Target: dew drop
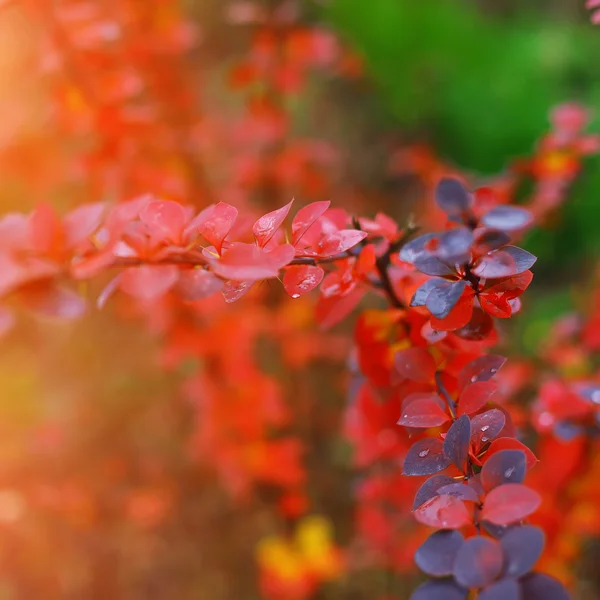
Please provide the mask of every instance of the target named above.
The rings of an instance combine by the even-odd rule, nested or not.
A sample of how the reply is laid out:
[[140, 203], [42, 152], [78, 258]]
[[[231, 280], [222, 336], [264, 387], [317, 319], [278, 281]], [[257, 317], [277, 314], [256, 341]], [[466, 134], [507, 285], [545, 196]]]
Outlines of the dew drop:
[[420, 451], [418, 455], [422, 458], [426, 457], [429, 453], [430, 452], [429, 449], [425, 449], [425, 450]]
[[490, 372], [491, 374], [495, 374], [498, 370], [497, 368], [490, 368]]
[[481, 431], [484, 432], [488, 430], [490, 426], [489, 425], [485, 425], [481, 427]]
[[405, 419], [409, 417], [409, 415], [408, 414], [404, 414], [403, 417], [404, 419], [405, 417]]
[[291, 297], [294, 299], [296, 299], [300, 297], [300, 294], [296, 293], [294, 295], [293, 293]]
[[477, 381], [478, 379], [477, 375], [475, 375], [471, 377], [470, 381], [473, 383]]
[[488, 437], [482, 437], [481, 439], [482, 443], [484, 443], [490, 440], [489, 439]]
[[509, 467], [504, 473], [505, 478], [510, 478], [515, 471], [515, 467]]

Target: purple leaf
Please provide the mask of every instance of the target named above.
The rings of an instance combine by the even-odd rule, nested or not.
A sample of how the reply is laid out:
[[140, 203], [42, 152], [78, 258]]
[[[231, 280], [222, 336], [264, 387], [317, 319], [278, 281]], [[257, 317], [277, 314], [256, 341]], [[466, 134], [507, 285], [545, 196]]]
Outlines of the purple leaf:
[[491, 536], [497, 539], [501, 538], [510, 530], [510, 526], [501, 525], [497, 525], [493, 523], [487, 521], [483, 521], [482, 524], [483, 529]]
[[473, 231], [465, 227], [460, 227], [448, 231], [440, 235], [438, 239], [438, 245], [435, 252], [436, 256], [446, 262], [453, 264], [464, 263], [469, 262], [471, 249], [474, 241]]
[[521, 229], [529, 224], [533, 221], [533, 215], [527, 210], [520, 207], [504, 205], [500, 205], [489, 211], [482, 219], [482, 223], [487, 227], [504, 231], [513, 231]]
[[543, 531], [538, 527], [527, 525], [510, 528], [500, 539], [500, 544], [504, 552], [505, 558], [504, 572], [505, 576], [517, 578], [521, 577], [529, 572], [533, 567], [539, 558], [543, 550], [545, 542], [545, 537]]
[[526, 471], [526, 458], [525, 453], [519, 450], [506, 449], [494, 453], [485, 463], [481, 471], [481, 481], [485, 491], [489, 491], [494, 488], [505, 483], [522, 483], [525, 477]]
[[435, 191], [435, 200], [439, 207], [451, 217], [457, 217], [470, 208], [472, 204], [472, 198], [470, 194], [459, 180], [451, 178], [443, 178], [438, 184]]
[[498, 355], [484, 355], [467, 364], [461, 371], [458, 376], [459, 389], [461, 390], [467, 385], [479, 381], [489, 381], [506, 362], [506, 358]]
[[454, 483], [455, 480], [451, 477], [446, 475], [434, 475], [425, 481], [417, 491], [415, 497], [412, 509], [413, 511], [438, 494], [437, 491], [440, 487]]
[[410, 600], [466, 600], [468, 591], [460, 587], [452, 580], [443, 580], [439, 581], [430, 581], [423, 584], [414, 591], [410, 597]]
[[510, 241], [510, 236], [505, 232], [497, 230], [488, 229], [476, 237], [476, 243], [481, 250], [485, 249], [487, 253], [507, 245]]
[[463, 415], [452, 424], [446, 435], [443, 446], [444, 452], [448, 459], [463, 472], [465, 471], [471, 434], [471, 421], [467, 415]]
[[436, 438], [425, 438], [416, 442], [409, 450], [406, 456], [403, 467], [403, 473], [408, 476], [418, 476], [435, 474], [449, 466], [450, 460], [443, 454], [443, 442]]
[[427, 255], [423, 254], [416, 259], [413, 263], [416, 269], [425, 274], [435, 276], [442, 276], [449, 275], [454, 273], [453, 269], [436, 257], [431, 255]]
[[471, 422], [472, 432], [472, 441], [475, 447], [479, 447], [497, 437], [504, 427], [506, 420], [505, 414], [500, 409], [492, 409], [473, 417]]
[[437, 286], [432, 289], [426, 299], [426, 306], [433, 316], [439, 319], [445, 318], [452, 310], [460, 298], [467, 284], [463, 279], [452, 283], [448, 282]]
[[514, 246], [506, 246], [500, 250], [497, 250], [482, 257], [479, 262], [473, 270], [475, 275], [489, 279], [495, 279], [509, 277], [525, 272], [533, 266], [537, 259], [534, 255], [521, 248]]
[[559, 581], [545, 574], [534, 573], [522, 579], [521, 584], [524, 599], [529, 600], [571, 600], [567, 591]]
[[504, 579], [506, 580], [498, 581], [480, 592], [477, 600], [522, 600], [520, 585], [515, 580], [509, 579]]
[[453, 574], [453, 565], [458, 551], [464, 542], [464, 538], [462, 534], [455, 530], [442, 530], [434, 533], [418, 548], [415, 554], [415, 562], [420, 569], [425, 573], [432, 576], [441, 577]]
[[501, 572], [503, 561], [503, 553], [499, 543], [491, 539], [480, 536], [475, 536], [466, 540], [457, 553], [453, 568], [455, 579], [462, 586], [469, 588], [478, 588], [485, 587], [492, 583]]
[[430, 292], [435, 288], [442, 285], [446, 285], [448, 283], [446, 280], [438, 278], [432, 278], [424, 282], [416, 291], [411, 301], [410, 305], [411, 307], [424, 306], [427, 298]]
[[399, 256], [402, 261], [413, 264], [416, 259], [429, 253], [425, 248], [429, 242], [437, 237], [437, 234], [433, 233], [427, 233], [411, 240], [404, 245], [399, 252]]
[[437, 491], [438, 495], [448, 495], [456, 497], [464, 501], [468, 501], [477, 502], [479, 499], [478, 495], [474, 488], [464, 483], [457, 482], [440, 487]]

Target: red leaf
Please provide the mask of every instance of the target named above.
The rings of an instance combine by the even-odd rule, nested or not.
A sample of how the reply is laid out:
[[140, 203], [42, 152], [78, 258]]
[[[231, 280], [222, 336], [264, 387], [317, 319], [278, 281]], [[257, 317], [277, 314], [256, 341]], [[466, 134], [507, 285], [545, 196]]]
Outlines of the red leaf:
[[253, 226], [253, 230], [257, 243], [260, 247], [264, 247], [270, 240], [281, 225], [290, 211], [293, 201], [292, 199], [288, 204], [281, 208], [270, 212], [264, 215], [257, 220]]
[[414, 347], [397, 352], [395, 356], [395, 365], [399, 373], [404, 377], [414, 381], [429, 383], [434, 378], [436, 369], [435, 361], [428, 351], [423, 348]]
[[414, 511], [415, 519], [422, 524], [441, 529], [457, 529], [467, 525], [473, 522], [471, 516], [464, 503], [459, 499], [453, 496], [445, 495], [432, 498]]
[[509, 318], [512, 314], [512, 309], [505, 295], [488, 292], [480, 295], [480, 302], [482, 309], [491, 315], [500, 318]]
[[37, 252], [48, 253], [62, 249], [64, 241], [64, 236], [62, 224], [56, 212], [53, 207], [47, 204], [39, 204], [33, 211], [29, 218], [29, 228], [32, 246]]
[[375, 245], [369, 244], [362, 249], [356, 261], [354, 269], [357, 276], [365, 277], [376, 267], [376, 260]]
[[226, 281], [221, 291], [226, 303], [232, 303], [238, 300], [248, 293], [254, 284], [256, 282], [250, 281]]
[[358, 244], [368, 236], [367, 232], [351, 229], [345, 229], [334, 233], [324, 236], [319, 243], [318, 248], [318, 252], [320, 256], [325, 257], [333, 256], [345, 252]]
[[79, 207], [68, 213], [64, 218], [63, 223], [65, 238], [65, 246], [72, 247], [86, 240], [100, 227], [106, 208], [105, 203], [99, 203], [86, 204]]
[[292, 243], [295, 247], [306, 232], [316, 221], [330, 206], [330, 201], [321, 201], [309, 204], [298, 211], [293, 220], [292, 225]]
[[442, 425], [451, 419], [440, 407], [438, 403], [432, 399], [421, 399], [413, 402], [406, 406], [400, 419], [397, 424], [408, 427], [423, 428], [437, 427]]
[[467, 386], [462, 392], [459, 398], [458, 405], [458, 416], [465, 414], [471, 414], [475, 413], [482, 408], [486, 404], [497, 389], [497, 384], [494, 382], [482, 382], [473, 383]]
[[186, 236], [196, 234], [202, 235], [208, 242], [214, 246], [219, 254], [221, 253], [222, 245], [225, 239], [233, 226], [238, 214], [237, 208], [224, 203], [219, 203], [210, 206], [205, 209], [196, 217], [192, 221], [186, 228], [185, 232]]
[[167, 240], [173, 243], [180, 243], [184, 228], [188, 219], [186, 212], [183, 206], [173, 201], [151, 201], [142, 210], [140, 214], [140, 220], [148, 227], [148, 232], [153, 239], [161, 241]]
[[309, 292], [318, 286], [321, 282], [324, 276], [324, 271], [320, 266], [306, 265], [295, 265], [286, 269], [283, 279], [284, 290], [293, 298], [297, 298]]
[[520, 521], [534, 512], [535, 512], [541, 503], [541, 496], [535, 491], [522, 484], [507, 483], [492, 490], [486, 497], [482, 513], [482, 518], [492, 523], [499, 525], [508, 525]]
[[462, 328], [470, 322], [473, 311], [473, 298], [474, 292], [471, 287], [467, 287], [460, 299], [445, 318], [439, 319], [433, 316], [431, 318], [431, 325], [434, 330], [451, 331]]
[[338, 296], [334, 296], [327, 298], [320, 296], [316, 307], [315, 318], [322, 328], [326, 329], [338, 323], [342, 320], [359, 304], [365, 293], [365, 290], [361, 288], [356, 288], [348, 294], [342, 297]]
[[154, 300], [167, 292], [176, 282], [178, 278], [179, 272], [178, 268], [173, 265], [144, 265], [139, 267], [125, 269], [122, 274], [120, 282], [120, 287], [122, 291], [138, 299], [148, 301]]
[[278, 276], [280, 270], [293, 259], [295, 251], [293, 246], [289, 244], [284, 244], [269, 252], [253, 244], [237, 242], [231, 244], [227, 249], [223, 250], [220, 260], [215, 260], [212, 264], [213, 271], [222, 278], [239, 281], [252, 280], [259, 280]]

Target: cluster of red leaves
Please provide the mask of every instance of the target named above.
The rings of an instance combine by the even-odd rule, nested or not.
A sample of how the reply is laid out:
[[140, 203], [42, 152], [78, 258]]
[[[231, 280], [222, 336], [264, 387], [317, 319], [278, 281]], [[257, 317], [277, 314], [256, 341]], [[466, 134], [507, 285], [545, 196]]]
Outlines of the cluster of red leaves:
[[[328, 209], [328, 203], [315, 203], [298, 210], [286, 236], [281, 229], [292, 203], [256, 219], [252, 227], [253, 242], [232, 241], [233, 235], [244, 236], [236, 226], [237, 209], [224, 203], [215, 204], [197, 213], [179, 204], [145, 197], [104, 210], [100, 204], [78, 209], [61, 220], [48, 207], [40, 207], [30, 215], [9, 215], [2, 224], [10, 233], [1, 258], [11, 276], [4, 294], [15, 293], [27, 304], [61, 316], [79, 316], [84, 301], [63, 283], [65, 279], [85, 279], [118, 266], [121, 270], [100, 295], [100, 304], [116, 289], [145, 302], [173, 294], [187, 304], [201, 301], [220, 291], [229, 302], [239, 299], [254, 282], [284, 273], [284, 288], [294, 298], [320, 285], [323, 302], [338, 317], [351, 308], [369, 285], [384, 293], [393, 305], [404, 307], [398, 293], [415, 287], [414, 279], [430, 276], [415, 289], [410, 306], [370, 323], [364, 320], [358, 334], [360, 370], [395, 399], [391, 410], [401, 409], [398, 424], [415, 431], [448, 428], [444, 434], [420, 439], [407, 450], [403, 470], [406, 475], [431, 475], [452, 467], [450, 475], [437, 475], [420, 486], [414, 506], [417, 521], [443, 529], [488, 526], [490, 536], [499, 537], [538, 508], [540, 497], [521, 483], [527, 469], [536, 461], [514, 436], [514, 430], [507, 412], [487, 406], [496, 386], [489, 381], [505, 360], [486, 353], [476, 359], [464, 345], [474, 341], [480, 349], [495, 331], [492, 317], [508, 318], [518, 306], [514, 302], [532, 280], [529, 268], [536, 258], [509, 243], [512, 232], [526, 228], [532, 220], [524, 208], [495, 204], [486, 189], [470, 194], [456, 179], [442, 179], [437, 190], [437, 203], [447, 213], [450, 227], [441, 234], [427, 234], [409, 241], [386, 216], [356, 222], [353, 229], [344, 211]], [[457, 590], [508, 585], [504, 579], [496, 584], [505, 556], [495, 544], [496, 564], [483, 579], [470, 579], [463, 571], [453, 571], [456, 583], [426, 584], [415, 597], [430, 597], [442, 585]], [[257, 446], [248, 456], [253, 464], [265, 464], [268, 448]], [[266, 425], [281, 425], [286, 416], [265, 408]], [[538, 584], [530, 576], [513, 585], [515, 595]], [[284, 465], [282, 474], [292, 486], [300, 483], [300, 477]], [[367, 452], [367, 461], [381, 452], [381, 422], [375, 449]], [[383, 444], [384, 452], [395, 451], [393, 436]], [[203, 392], [211, 387], [208, 381], [200, 381]], [[325, 278], [323, 265], [333, 265]], [[519, 578], [530, 570], [518, 567]], [[486, 565], [475, 563], [474, 572]], [[464, 571], [468, 561], [458, 561]], [[363, 445], [369, 436], [360, 435]]]
[[[344, 217], [339, 211], [321, 219], [323, 235], [302, 236], [303, 218], [313, 219], [308, 211], [295, 220], [289, 243], [278, 234], [270, 241], [268, 220], [255, 223], [256, 242], [224, 242], [229, 221], [236, 232], [250, 233], [254, 204], [272, 207], [292, 189], [311, 199], [326, 197], [329, 187], [327, 170], [336, 164], [335, 150], [321, 140], [293, 139], [285, 97], [297, 93], [312, 67], [324, 67], [338, 75], [355, 75], [358, 67], [327, 30], [296, 25], [299, 12], [295, 2], [272, 3], [272, 8], [255, 18], [259, 6], [244, 2], [225, 7], [233, 24], [254, 28], [252, 50], [239, 62], [251, 62], [257, 76], [246, 82], [229, 78], [227, 94], [242, 91], [242, 115], [228, 113], [219, 99], [204, 95], [205, 76], [211, 73], [197, 49], [204, 37], [178, 2], [122, 0], [105, 3], [83, 0], [19, 0], [5, 5], [24, 14], [35, 28], [37, 46], [26, 67], [47, 86], [41, 125], [24, 141], [16, 135], [1, 149], [3, 165], [35, 199], [47, 199], [75, 186], [83, 198], [139, 199], [119, 205], [85, 205], [60, 219], [51, 207], [39, 204], [30, 215], [10, 215], [3, 221], [1, 258], [4, 276], [0, 294], [7, 302], [0, 315], [0, 330], [7, 332], [13, 324], [13, 307], [25, 307], [47, 316], [76, 317], [86, 310], [84, 278], [109, 271], [117, 275], [98, 298], [101, 305], [119, 288], [129, 301], [120, 303], [129, 316], [142, 314], [152, 330], [163, 336], [162, 367], [176, 369], [191, 357], [199, 364], [181, 386], [194, 414], [190, 451], [199, 464], [211, 464], [228, 490], [239, 498], [267, 483], [279, 489], [276, 506], [286, 518], [309, 511], [302, 441], [295, 431], [295, 410], [306, 402], [311, 390], [297, 390], [291, 404], [284, 383], [265, 373], [255, 349], [266, 338], [280, 349], [285, 365], [300, 370], [316, 358], [340, 361], [345, 352], [342, 338], [311, 331], [314, 317], [309, 301], [284, 308], [265, 301], [264, 289], [257, 290], [237, 309], [209, 296], [222, 288], [233, 300], [265, 275], [272, 276], [295, 254], [311, 258], [286, 270], [285, 285], [293, 294], [303, 294], [322, 273], [305, 261], [332, 254], [336, 245], [352, 243], [333, 234]], [[96, 500], [85, 481], [67, 481], [90, 505]], [[233, 201], [245, 213], [234, 223], [237, 209], [221, 203], [199, 213], [216, 196]], [[177, 202], [141, 197], [149, 190]], [[315, 219], [327, 209], [328, 202], [315, 205]], [[115, 258], [124, 268], [120, 271], [109, 268]], [[191, 221], [192, 214], [204, 223], [197, 228]], [[32, 162], [38, 165], [35, 177], [29, 176]], [[193, 254], [200, 264], [184, 264]], [[282, 220], [290, 206], [278, 213]]]

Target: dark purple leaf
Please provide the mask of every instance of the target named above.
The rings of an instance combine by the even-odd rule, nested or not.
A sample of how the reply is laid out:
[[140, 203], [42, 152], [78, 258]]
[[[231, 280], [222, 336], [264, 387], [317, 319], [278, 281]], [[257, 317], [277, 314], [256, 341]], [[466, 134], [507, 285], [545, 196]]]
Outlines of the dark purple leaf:
[[450, 264], [461, 264], [469, 262], [471, 254], [471, 250], [474, 240], [473, 232], [469, 229], [465, 227], [460, 227], [448, 231], [440, 235], [438, 239], [438, 244], [435, 253], [437, 257]]
[[403, 467], [403, 473], [408, 476], [418, 476], [434, 474], [448, 467], [451, 461], [444, 455], [443, 449], [444, 445], [442, 441], [436, 438], [425, 438], [416, 442], [409, 450], [406, 456]]
[[504, 205], [500, 205], [489, 211], [482, 219], [482, 223], [487, 227], [507, 231], [513, 231], [521, 229], [533, 221], [533, 215], [527, 210], [520, 207]]
[[489, 314], [478, 307], [474, 307], [470, 322], [463, 327], [454, 331], [454, 334], [464, 339], [474, 341], [480, 341], [487, 338], [492, 330], [494, 325], [492, 317]]
[[505, 357], [490, 354], [479, 357], [464, 367], [458, 375], [458, 379], [459, 389], [461, 390], [467, 385], [479, 381], [489, 381], [503, 365], [506, 361]]
[[441, 580], [437, 581], [430, 581], [423, 584], [414, 591], [410, 597], [410, 600], [466, 600], [468, 592], [469, 591], [459, 587], [453, 580]]
[[545, 542], [545, 537], [543, 531], [538, 527], [527, 525], [510, 528], [501, 538], [500, 544], [504, 552], [505, 559], [504, 566], [504, 572], [505, 576], [517, 578], [521, 577], [526, 574], [532, 569], [539, 558], [543, 550]]
[[500, 409], [491, 409], [472, 418], [471, 422], [472, 434], [472, 441], [474, 446], [478, 448], [495, 438], [503, 429], [506, 422], [506, 416]]
[[520, 585], [515, 581], [511, 579], [504, 579], [506, 580], [499, 581], [493, 584], [479, 593], [478, 600], [525, 600], [522, 598]]
[[478, 588], [485, 587], [492, 583], [501, 572], [503, 561], [503, 552], [497, 541], [480, 536], [475, 536], [466, 540], [458, 551], [453, 568], [455, 579], [462, 586], [469, 588]]
[[460, 298], [467, 284], [463, 279], [452, 283], [448, 282], [437, 286], [432, 289], [426, 299], [426, 306], [433, 316], [439, 319], [445, 318], [452, 310]]
[[413, 263], [416, 269], [425, 274], [435, 276], [442, 276], [449, 275], [454, 273], [453, 269], [436, 257], [431, 255], [427, 255], [423, 254], [416, 259]]
[[432, 233], [428, 233], [415, 238], [406, 243], [401, 249], [399, 253], [399, 256], [402, 261], [413, 264], [416, 259], [424, 255], [429, 255], [429, 252], [425, 249], [427, 244], [432, 240], [436, 238], [438, 234]]
[[437, 491], [440, 487], [454, 483], [454, 479], [452, 477], [445, 475], [434, 475], [425, 481], [417, 491], [415, 497], [412, 509], [413, 511], [438, 494]]
[[497, 249], [508, 244], [511, 238], [508, 234], [502, 231], [487, 229], [489, 230], [484, 230], [482, 234], [476, 237], [476, 243], [480, 249], [489, 252]]
[[482, 484], [486, 492], [494, 488], [505, 483], [522, 483], [525, 477], [526, 471], [526, 458], [525, 453], [519, 450], [514, 450], [509, 449], [499, 451], [494, 454], [485, 462], [480, 475]]
[[438, 495], [448, 495], [456, 497], [464, 501], [469, 501], [476, 502], [479, 500], [478, 495], [474, 489], [474, 488], [464, 483], [457, 482], [440, 487], [438, 490]]
[[524, 600], [570, 600], [570, 595], [561, 583], [557, 580], [545, 574], [538, 573], [534, 573], [527, 576], [521, 580], [521, 586]]
[[446, 280], [438, 278], [432, 278], [424, 282], [416, 291], [411, 301], [410, 305], [411, 307], [424, 306], [427, 298], [430, 292], [436, 287], [441, 285], [445, 285], [448, 283]]
[[453, 572], [453, 565], [458, 551], [464, 542], [464, 538], [462, 534], [455, 530], [442, 530], [434, 533], [418, 548], [415, 554], [415, 562], [420, 569], [425, 573], [432, 576], [439, 577], [450, 576]]
[[508, 526], [503, 526], [488, 522], [484, 521], [483, 520], [482, 525], [483, 529], [490, 535], [495, 538], [498, 539], [502, 538], [511, 528]]
[[456, 179], [450, 178], [443, 178], [438, 184], [435, 190], [435, 200], [439, 207], [451, 217], [457, 217], [470, 208], [472, 204], [472, 199], [471, 195], [461, 182]]
[[533, 266], [537, 259], [534, 255], [521, 248], [514, 246], [505, 246], [504, 248], [490, 253], [482, 257], [479, 262], [473, 270], [475, 275], [489, 279], [495, 279], [509, 277], [525, 272]]
[[467, 415], [463, 415], [452, 424], [446, 435], [443, 446], [444, 452], [451, 462], [463, 472], [465, 471], [469, 448], [471, 433], [471, 421]]

